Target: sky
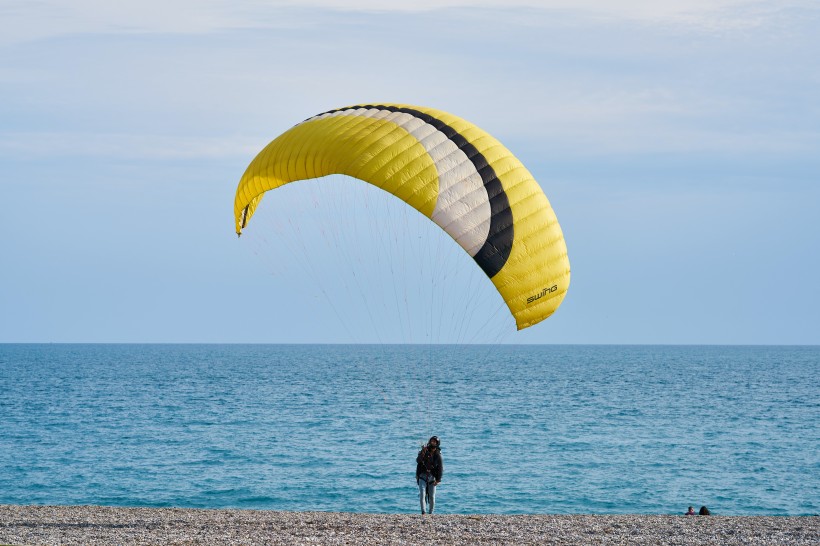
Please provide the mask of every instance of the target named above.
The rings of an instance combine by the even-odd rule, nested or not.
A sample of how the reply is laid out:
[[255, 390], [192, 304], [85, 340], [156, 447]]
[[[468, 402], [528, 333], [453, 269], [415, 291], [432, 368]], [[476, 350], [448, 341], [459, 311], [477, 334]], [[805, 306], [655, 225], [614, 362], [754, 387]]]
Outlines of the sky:
[[[121, 2], [0, 0], [0, 342], [300, 343], [433, 342], [664, 344], [820, 344], [820, 214], [820, 4], [813, 0], [571, 1], [340, 1], [146, 0]], [[572, 268], [572, 282], [562, 306], [547, 321], [519, 333], [500, 310], [500, 298], [462, 250], [375, 190], [348, 179], [303, 182], [266, 197], [242, 239], [234, 235], [233, 198], [239, 178], [257, 152], [280, 133], [312, 115], [348, 104], [392, 102], [440, 108], [471, 121], [505, 143], [542, 185], [563, 227]], [[351, 237], [329, 240], [324, 234], [336, 226]], [[407, 300], [399, 313], [385, 302]]]

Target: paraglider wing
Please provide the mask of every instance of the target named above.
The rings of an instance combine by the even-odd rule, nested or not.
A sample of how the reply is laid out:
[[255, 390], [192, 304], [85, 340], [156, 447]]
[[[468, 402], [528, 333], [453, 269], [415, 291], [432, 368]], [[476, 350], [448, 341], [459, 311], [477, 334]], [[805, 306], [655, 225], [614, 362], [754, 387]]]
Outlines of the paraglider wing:
[[505, 147], [487, 133], [461, 118], [430, 108], [392, 104], [351, 106], [322, 113], [294, 126], [267, 145], [250, 164], [239, 183], [234, 206], [237, 234], [246, 227], [265, 192], [291, 182], [334, 174], [344, 174], [363, 180], [397, 196], [439, 225], [471, 256], [493, 282], [514, 316], [519, 330], [540, 322], [552, 314], [563, 300], [569, 284], [570, 270], [563, 234], [545, 194], [529, 172]]

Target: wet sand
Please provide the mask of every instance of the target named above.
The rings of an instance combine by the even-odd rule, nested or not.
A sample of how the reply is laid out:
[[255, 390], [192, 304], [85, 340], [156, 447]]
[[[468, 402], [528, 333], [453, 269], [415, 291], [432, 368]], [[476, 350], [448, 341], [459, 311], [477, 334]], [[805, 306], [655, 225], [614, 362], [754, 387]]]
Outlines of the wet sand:
[[669, 544], [820, 545], [820, 517], [698, 516], [620, 515], [461, 515], [369, 514], [318, 512], [288, 512], [245, 510], [210, 510], [163, 508], [125, 508], [90, 506], [28, 506], [0, 505], [0, 544], [27, 545], [52, 544], [70, 545], [153, 544], [356, 544], [363, 545], [436, 543], [441, 544]]

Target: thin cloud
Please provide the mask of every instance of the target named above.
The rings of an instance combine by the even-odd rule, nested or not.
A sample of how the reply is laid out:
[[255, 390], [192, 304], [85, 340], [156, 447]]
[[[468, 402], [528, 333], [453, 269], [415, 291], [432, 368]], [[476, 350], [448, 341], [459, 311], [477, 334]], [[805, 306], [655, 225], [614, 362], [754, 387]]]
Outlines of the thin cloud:
[[[300, 120], [322, 110], [374, 99], [435, 106], [479, 124], [511, 147], [529, 141], [566, 155], [681, 153], [691, 152], [804, 155], [817, 148], [816, 109], [812, 91], [815, 60], [800, 57], [815, 41], [804, 22], [747, 33], [702, 36], [700, 40], [634, 22], [598, 24], [577, 15], [585, 9], [592, 14], [591, 2], [582, 1], [570, 17], [553, 18], [546, 11], [526, 14], [504, 9], [492, 21], [485, 12], [425, 14], [372, 13], [362, 16], [326, 10], [326, 16], [306, 17], [306, 11], [264, 10], [260, 2], [229, 3], [213, 0], [203, 3], [199, 18], [186, 18], [183, 12], [195, 3], [174, 1], [166, 10], [108, 6], [86, 21], [101, 28], [126, 13], [132, 29], [207, 31], [221, 26], [272, 25], [271, 13], [290, 13], [294, 22], [308, 19], [316, 27], [304, 32], [235, 32], [212, 36], [108, 36], [90, 38], [107, 46], [88, 48], [88, 37], [55, 45], [33, 43], [10, 49], [0, 77], [5, 83], [6, 126], [0, 129], [0, 156], [44, 159], [56, 153], [63, 156], [177, 159], [196, 158], [252, 157], [268, 140]], [[266, 133], [259, 139], [203, 138], [196, 135], [246, 130]], [[657, 12], [636, 2], [617, 2], [612, 10], [649, 16]], [[51, 19], [90, 10], [97, 2], [84, 1], [56, 10]], [[760, 5], [747, 1], [717, 1], [716, 7], [758, 10]], [[366, 10], [369, 2], [316, 2], [312, 4]], [[417, 39], [410, 45], [393, 37], [397, 25]], [[521, 3], [556, 10], [570, 2], [554, 1]], [[695, 12], [708, 13], [705, 2], [677, 2]], [[458, 7], [468, 3], [444, 1], [443, 6]], [[432, 9], [433, 3], [422, 1], [419, 8]], [[276, 24], [290, 24], [283, 16]]]
[[232, 138], [207, 138], [162, 136], [141, 134], [49, 132], [21, 132], [0, 134], [0, 157], [27, 160], [60, 157], [93, 157], [100, 158], [168, 160], [246, 158], [251, 157], [257, 153], [266, 142], [244, 136]]
[[502, 10], [511, 16], [518, 10], [537, 10], [567, 14], [594, 20], [628, 20], [714, 29], [753, 26], [760, 24], [777, 11], [792, 8], [816, 9], [816, 4], [809, 0], [782, 0], [774, 4], [752, 0], [676, 0], [661, 2], [638, 0], [618, 0], [602, 3], [598, 0], [437, 0], [418, 0], [406, 3], [385, 2], [378, 0], [281, 0], [277, 1], [245, 0], [146, 0], [126, 2], [110, 2], [103, 0], [75, 0], [69, 3], [58, 0], [11, 0], [0, 7], [0, 43], [24, 42], [82, 33], [170, 33], [191, 34], [215, 32], [245, 28], [289, 28], [305, 24], [305, 19], [293, 13], [306, 11], [371, 12], [398, 12], [413, 13], [466, 9]]

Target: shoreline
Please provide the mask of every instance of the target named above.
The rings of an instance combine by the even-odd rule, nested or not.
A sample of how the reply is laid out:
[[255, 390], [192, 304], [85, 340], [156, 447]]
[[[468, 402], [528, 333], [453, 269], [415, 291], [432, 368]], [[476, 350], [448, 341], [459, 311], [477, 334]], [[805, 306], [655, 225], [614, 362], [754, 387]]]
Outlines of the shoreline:
[[650, 515], [534, 515], [445, 514], [441, 515], [316, 512], [292, 512], [234, 509], [140, 508], [83, 506], [0, 505], [0, 544], [23, 545], [58, 544], [306, 544], [413, 544], [434, 541], [441, 544], [674, 544], [772, 544], [807, 545], [820, 543], [820, 516], [706, 516]]

